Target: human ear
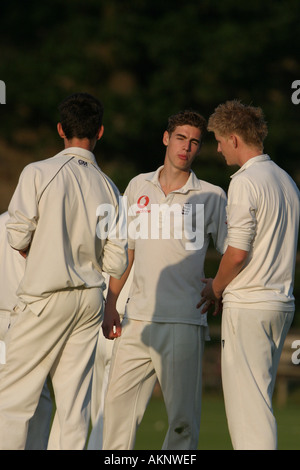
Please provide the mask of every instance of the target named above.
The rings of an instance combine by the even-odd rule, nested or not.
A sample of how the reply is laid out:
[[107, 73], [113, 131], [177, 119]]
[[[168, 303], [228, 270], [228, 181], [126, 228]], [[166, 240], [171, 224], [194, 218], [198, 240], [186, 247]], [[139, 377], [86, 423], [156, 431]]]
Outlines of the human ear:
[[163, 144], [166, 146], [168, 146], [169, 142], [169, 135], [168, 131], [165, 131], [163, 135]]
[[65, 138], [65, 134], [62, 127], [61, 123], [59, 122], [57, 125], [57, 129], [58, 133], [61, 138]]
[[98, 132], [97, 135], [97, 140], [100, 140], [102, 138], [104, 131], [104, 127], [102, 124], [101, 127]]
[[230, 140], [232, 144], [233, 148], [237, 148], [238, 144], [238, 140], [236, 134], [235, 136], [234, 134], [230, 136]]

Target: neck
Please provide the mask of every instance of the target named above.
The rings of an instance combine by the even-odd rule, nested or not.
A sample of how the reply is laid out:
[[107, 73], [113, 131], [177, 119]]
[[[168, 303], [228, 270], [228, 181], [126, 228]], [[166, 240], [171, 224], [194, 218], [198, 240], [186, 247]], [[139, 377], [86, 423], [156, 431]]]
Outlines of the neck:
[[96, 141], [85, 138], [84, 139], [80, 139], [75, 137], [69, 140], [65, 139], [64, 140], [65, 149], [72, 147], [77, 147], [82, 148], [89, 151], [93, 152], [94, 149], [96, 144]]
[[159, 177], [159, 181], [162, 189], [166, 195], [173, 191], [177, 190], [183, 187], [186, 183], [190, 175], [190, 170], [184, 171], [173, 168], [167, 167], [169, 166], [164, 166], [160, 173]]
[[258, 148], [249, 148], [243, 152], [241, 154], [239, 160], [239, 166], [243, 166], [247, 161], [255, 157], [263, 154], [263, 148]]

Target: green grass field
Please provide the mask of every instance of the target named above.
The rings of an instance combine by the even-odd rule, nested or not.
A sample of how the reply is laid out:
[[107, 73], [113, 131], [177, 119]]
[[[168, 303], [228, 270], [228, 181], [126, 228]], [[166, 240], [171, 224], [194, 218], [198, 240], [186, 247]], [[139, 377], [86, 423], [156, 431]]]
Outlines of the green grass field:
[[[202, 403], [202, 421], [198, 449], [201, 450], [232, 450], [230, 438], [228, 433], [224, 407], [222, 396], [209, 396], [205, 393]], [[163, 401], [160, 397], [153, 396], [145, 413], [144, 418], [138, 431], [135, 450], [160, 450], [167, 428], [167, 422], [165, 409]], [[298, 395], [300, 394], [298, 389], [285, 406], [281, 408], [274, 406], [274, 412], [277, 420], [278, 432], [278, 450], [300, 450], [300, 402]]]

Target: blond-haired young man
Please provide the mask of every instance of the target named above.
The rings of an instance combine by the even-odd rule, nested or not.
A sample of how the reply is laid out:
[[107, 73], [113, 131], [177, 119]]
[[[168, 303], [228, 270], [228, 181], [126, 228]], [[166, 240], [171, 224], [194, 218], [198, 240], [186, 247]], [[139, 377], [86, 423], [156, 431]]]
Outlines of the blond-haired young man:
[[238, 101], [230, 101], [217, 107], [208, 122], [208, 129], [214, 132], [218, 145], [218, 151], [222, 153], [228, 165], [237, 165], [241, 168], [232, 176], [228, 194], [227, 221], [228, 233], [227, 248], [214, 279], [207, 280], [199, 306], [204, 305], [204, 312], [214, 302], [216, 311], [222, 298], [223, 305], [222, 326], [222, 376], [227, 418], [234, 449], [275, 449], [277, 445], [276, 421], [272, 409], [272, 400], [277, 368], [284, 341], [293, 319], [294, 311], [293, 285], [299, 221], [299, 190], [290, 176], [263, 153], [263, 143], [268, 131], [262, 110], [252, 106], [246, 106]]

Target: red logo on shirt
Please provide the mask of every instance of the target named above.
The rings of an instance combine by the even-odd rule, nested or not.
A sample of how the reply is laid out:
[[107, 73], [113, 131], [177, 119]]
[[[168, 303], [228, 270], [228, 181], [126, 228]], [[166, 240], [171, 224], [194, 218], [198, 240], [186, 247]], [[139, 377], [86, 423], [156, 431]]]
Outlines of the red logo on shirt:
[[142, 196], [138, 199], [137, 204], [140, 209], [144, 209], [149, 203], [149, 197], [145, 195]]

